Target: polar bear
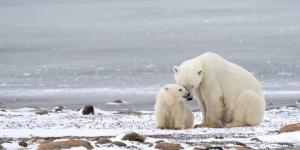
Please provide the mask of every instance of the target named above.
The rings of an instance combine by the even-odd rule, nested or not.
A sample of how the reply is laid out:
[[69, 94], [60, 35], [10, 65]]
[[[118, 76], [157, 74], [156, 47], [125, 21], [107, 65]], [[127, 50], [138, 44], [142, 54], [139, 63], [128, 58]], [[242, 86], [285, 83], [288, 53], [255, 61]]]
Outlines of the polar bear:
[[179, 66], [174, 66], [173, 68], [175, 81], [184, 87], [194, 96], [197, 98], [199, 106], [202, 112], [203, 119], [202, 124], [197, 125], [194, 127], [230, 127], [253, 126], [259, 125], [263, 120], [265, 109], [265, 101], [261, 86], [257, 79], [250, 73], [241, 67], [231, 62], [226, 60], [214, 53], [210, 52], [206, 52], [198, 57], [185, 61]]
[[155, 108], [155, 124], [156, 128], [165, 129], [182, 129], [191, 128], [193, 124], [193, 116], [191, 108], [185, 102], [190, 95], [190, 93], [183, 87], [177, 84], [168, 84], [164, 86], [159, 90], [159, 91], [156, 98]]

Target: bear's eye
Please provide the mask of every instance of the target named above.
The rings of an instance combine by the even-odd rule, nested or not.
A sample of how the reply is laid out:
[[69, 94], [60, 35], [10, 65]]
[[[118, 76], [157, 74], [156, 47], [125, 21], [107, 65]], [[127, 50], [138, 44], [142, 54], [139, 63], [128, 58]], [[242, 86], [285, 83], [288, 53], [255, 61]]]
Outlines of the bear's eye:
[[179, 91], [182, 91], [182, 89], [179, 89]]

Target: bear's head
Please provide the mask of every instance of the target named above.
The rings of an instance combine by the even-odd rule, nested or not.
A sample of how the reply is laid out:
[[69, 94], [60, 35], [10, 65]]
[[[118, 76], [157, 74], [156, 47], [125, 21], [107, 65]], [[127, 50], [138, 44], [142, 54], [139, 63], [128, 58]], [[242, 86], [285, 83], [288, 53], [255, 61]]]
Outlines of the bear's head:
[[190, 97], [190, 93], [183, 87], [177, 84], [168, 84], [166, 85], [160, 89], [160, 91], [158, 95], [164, 97], [162, 98], [168, 101], [165, 103], [172, 104], [178, 102], [182, 102], [187, 100], [188, 97]]
[[[174, 66], [173, 68], [174, 76], [176, 83], [182, 86], [189, 92], [193, 95], [193, 91], [200, 86], [200, 84], [203, 78], [203, 71], [202, 66], [197, 65], [196, 66], [194, 62], [190, 61], [186, 61], [179, 66]], [[192, 98], [191, 96], [190, 98]]]

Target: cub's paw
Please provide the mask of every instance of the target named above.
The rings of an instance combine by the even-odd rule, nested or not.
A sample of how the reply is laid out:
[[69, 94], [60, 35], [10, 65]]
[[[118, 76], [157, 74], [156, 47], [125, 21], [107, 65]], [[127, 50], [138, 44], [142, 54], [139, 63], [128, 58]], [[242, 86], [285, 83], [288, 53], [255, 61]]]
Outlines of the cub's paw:
[[204, 124], [197, 124], [196, 126], [195, 124], [193, 128], [218, 128], [220, 127], [216, 125]]
[[192, 127], [194, 128], [206, 128], [208, 126], [205, 124], [197, 124]]
[[181, 130], [185, 128], [182, 127], [175, 127], [174, 130]]

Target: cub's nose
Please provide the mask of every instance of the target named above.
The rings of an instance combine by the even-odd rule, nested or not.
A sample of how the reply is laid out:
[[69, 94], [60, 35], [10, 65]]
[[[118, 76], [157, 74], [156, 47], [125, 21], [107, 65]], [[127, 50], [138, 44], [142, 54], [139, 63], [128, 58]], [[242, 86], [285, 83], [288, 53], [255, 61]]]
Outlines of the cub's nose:
[[188, 93], [182, 97], [186, 98], [186, 100], [191, 101], [189, 100], [193, 100], [193, 98], [190, 93]]
[[188, 93], [183, 96], [185, 98], [189, 98], [190, 97], [190, 93]]

